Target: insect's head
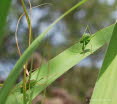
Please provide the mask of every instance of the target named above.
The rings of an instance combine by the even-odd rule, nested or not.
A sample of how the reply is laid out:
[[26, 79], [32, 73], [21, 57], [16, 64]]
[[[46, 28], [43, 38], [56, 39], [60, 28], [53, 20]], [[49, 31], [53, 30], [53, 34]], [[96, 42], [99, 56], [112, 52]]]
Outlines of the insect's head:
[[90, 33], [86, 33], [83, 35], [87, 36], [90, 36]]

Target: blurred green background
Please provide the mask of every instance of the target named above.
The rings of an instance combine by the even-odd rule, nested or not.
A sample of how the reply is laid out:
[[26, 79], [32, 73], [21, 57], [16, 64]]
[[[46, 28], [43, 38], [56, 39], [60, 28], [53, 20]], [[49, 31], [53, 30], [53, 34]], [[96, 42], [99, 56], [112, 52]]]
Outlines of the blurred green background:
[[[77, 42], [85, 31], [86, 26], [88, 25], [89, 27], [90, 33], [92, 34], [101, 29], [105, 27], [114, 23], [117, 17], [117, 1], [115, 0], [90, 0], [71, 13], [62, 20], [50, 31], [45, 39], [42, 43], [40, 47], [37, 49], [36, 54], [40, 54], [45, 60], [49, 60], [57, 55], [64, 50], [72, 45]], [[56, 103], [52, 103], [53, 100], [57, 100], [54, 98], [60, 98], [59, 100], [64, 102], [65, 103], [57, 103], [60, 104], [88, 104], [88, 99], [90, 98], [92, 90], [93, 90], [98, 73], [103, 61], [104, 54], [106, 50], [107, 46], [107, 43], [106, 45], [89, 57], [84, 60], [79, 64], [75, 66], [56, 81], [49, 87], [47, 89], [47, 95], [46, 93], [47, 98], [47, 102], [51, 101], [52, 102], [48, 104], [58, 104]], [[11, 70], [18, 59], [19, 57], [17, 51], [15, 39], [15, 35], [16, 25], [19, 17], [23, 12], [23, 10], [19, 1], [13, 0], [12, 1], [12, 2], [7, 19], [7, 21], [4, 33], [4, 37], [2, 43], [0, 47], [0, 80], [1, 82], [6, 79], [6, 78]], [[33, 7], [44, 3], [50, 3], [49, 5], [45, 5], [37, 8], [32, 9], [32, 19], [33, 37], [35, 38], [42, 32], [56, 19], [62, 14], [78, 2], [79, 0], [44, 0], [31, 0], [32, 5]], [[28, 28], [27, 23], [25, 17], [23, 17], [19, 25], [18, 34], [18, 39], [19, 43], [22, 53], [23, 53], [28, 46]], [[28, 10], [29, 9], [29, 5], [28, 0], [25, 0], [26, 5]], [[72, 99], [73, 96], [74, 101], [69, 101], [70, 97]], [[62, 101], [61, 100], [62, 98], [66, 99], [66, 102], [62, 100]], [[56, 96], [54, 95], [59, 94]], [[34, 102], [35, 103], [36, 99]]]

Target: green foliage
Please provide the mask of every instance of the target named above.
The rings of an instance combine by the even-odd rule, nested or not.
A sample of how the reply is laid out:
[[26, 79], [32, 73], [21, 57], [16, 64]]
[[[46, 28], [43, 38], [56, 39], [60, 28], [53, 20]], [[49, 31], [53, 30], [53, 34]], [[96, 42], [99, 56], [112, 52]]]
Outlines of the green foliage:
[[88, 0], [82, 0], [82, 1], [78, 3], [66, 12], [61, 16], [47, 28], [43, 33], [39, 35], [40, 36], [36, 38], [38, 39], [34, 40], [34, 41], [30, 46], [24, 53], [18, 61], [14, 67], [14, 69], [13, 69], [8, 77], [5, 82], [4, 85], [0, 91], [0, 102], [3, 104], [4, 104], [10, 91], [14, 84], [17, 78], [20, 73], [22, 68], [25, 63], [29, 58], [29, 57], [36, 49], [40, 44], [43, 39], [51, 28], [64, 17], [70, 13], [75, 9], [87, 1]]
[[[76, 39], [80, 38], [80, 37], [84, 31], [86, 25], [89, 25], [91, 32], [92, 33], [94, 33], [99, 30], [111, 24], [115, 21], [112, 15], [116, 8], [117, 0], [113, 5], [109, 5], [107, 4], [108, 0], [104, 2], [100, 2], [100, 0], [90, 0], [90, 2], [88, 2], [77, 9], [71, 13], [60, 22], [59, 23], [59, 24], [55, 26], [55, 28], [57, 27], [60, 33], [66, 40], [71, 40], [66, 42], [64, 41], [60, 44], [56, 46], [55, 46], [51, 40], [55, 39], [57, 37], [53, 37], [53, 35], [56, 35], [56, 32], [50, 32], [51, 34], [51, 36], [47, 36], [51, 39], [47, 39], [46, 37], [45, 41], [48, 41], [49, 47], [44, 43], [44, 44], [40, 46], [42, 47], [41, 50], [39, 48], [38, 51], [41, 51], [44, 55], [46, 54], [47, 50], [51, 50], [48, 52], [51, 53], [51, 57], [53, 57], [62, 51], [66, 48], [70, 47], [76, 40]], [[38, 21], [33, 29], [34, 30], [33, 33], [34, 37], [38, 36], [37, 32], [38, 33], [40, 33], [42, 29], [42, 25], [40, 24], [50, 24], [52, 20], [53, 21], [59, 16], [62, 14], [79, 1], [81, 0], [68, 0], [66, 3], [66, 0], [42, 0], [32, 0], [31, 2], [33, 7], [34, 6], [39, 5], [45, 3], [50, 3], [53, 5], [48, 5], [41, 7], [40, 7], [36, 10], [40, 10], [44, 11], [45, 15], [41, 14], [43, 15]], [[9, 27], [6, 31], [7, 37], [6, 37], [3, 45], [5, 45], [7, 40], [7, 42], [12, 48], [13, 46], [14, 51], [11, 52], [13, 53], [9, 53], [8, 48], [8, 46], [4, 46], [4, 49], [1, 50], [1, 52], [0, 56], [4, 58], [6, 55], [15, 59], [17, 58], [15, 43], [9, 44], [9, 39], [13, 39], [14, 37], [13, 33], [14, 35], [15, 28], [11, 30], [12, 24], [16, 25], [15, 24], [18, 19], [19, 15], [21, 15], [22, 12], [20, 2], [17, 1], [12, 3], [11, 10], [10, 12], [7, 26]], [[21, 38], [22, 42], [20, 40], [19, 43], [23, 50], [27, 48], [27, 44], [28, 40], [27, 41], [27, 36], [22, 34], [27, 34], [28, 27], [26, 27], [24, 28], [25, 25], [21, 21], [19, 28], [20, 27], [19, 32], [21, 28], [22, 29], [22, 33], [17, 33], [19, 34], [18, 37]], [[28, 0], [25, 0], [26, 5], [28, 8]], [[49, 10], [48, 11], [47, 14], [45, 9]], [[56, 53], [54, 50], [56, 47]], [[18, 8], [19, 9], [14, 9], [14, 8]], [[64, 28], [61, 27], [64, 25]], [[33, 9], [34, 11], [37, 9]], [[96, 63], [95, 59], [93, 62], [95, 61], [95, 63]], [[101, 50], [100, 53], [102, 52]], [[80, 15], [80, 19], [79, 17]]]
[[0, 0], [0, 47], [3, 40], [5, 31], [3, 30], [5, 30], [5, 26], [8, 13], [9, 8], [11, 3], [11, 0]]
[[117, 86], [117, 78], [116, 80], [117, 72], [117, 47], [116, 49], [117, 41], [117, 22], [116, 24], [113, 31], [111, 39], [109, 45], [104, 61], [98, 77], [95, 88], [94, 93], [92, 97], [91, 102], [90, 104], [116, 104], [117, 100], [116, 97], [117, 99], [117, 92], [116, 94]]
[[[98, 103], [105, 104], [114, 104], [117, 102], [116, 99], [117, 95], [115, 89], [117, 85], [116, 84], [116, 64], [117, 60], [116, 58], [117, 50], [116, 45], [117, 35], [117, 23], [115, 26], [114, 24], [97, 32], [91, 36], [90, 36], [86, 34], [81, 38], [79, 42], [67, 49], [63, 52], [49, 61], [47, 64], [43, 64], [39, 69], [32, 73], [30, 81], [26, 83], [27, 88], [28, 88], [26, 92], [27, 99], [25, 100], [30, 101], [29, 96], [30, 92], [31, 94], [31, 99], [35, 98], [35, 97], [54, 81], [59, 77], [66, 72], [72, 67], [91, 54], [93, 54], [89, 51], [90, 49], [93, 53], [94, 52], [101, 47], [107, 42], [109, 42], [110, 38], [111, 38], [110, 44], [101, 70], [98, 78], [93, 96], [91, 102], [91, 104], [100, 104]], [[5, 82], [3, 86], [0, 91], [0, 103], [4, 104], [5, 102], [8, 104], [13, 104], [17, 103], [22, 104], [23, 102], [23, 97], [22, 90], [23, 90], [22, 86], [22, 82], [18, 84], [14, 87], [13, 86], [23, 66], [32, 54], [37, 48], [46, 35], [55, 25], [57, 23], [64, 17], [70, 13], [78, 7], [87, 1], [88, 0], [82, 0], [82, 1], [78, 3], [66, 12], [61, 16], [54, 22], [41, 34], [37, 38], [31, 45], [24, 53], [20, 59], [19, 59], [14, 68]], [[8, 13], [8, 9], [10, 5], [11, 0], [1, 0], [0, 3], [0, 20], [3, 22], [0, 22], [0, 31], [2, 35], [0, 37], [0, 43], [2, 39], [3, 41], [4, 28], [6, 20], [6, 17]], [[65, 10], [69, 5], [66, 4], [66, 1], [64, 1], [63, 5], [67, 5], [66, 6]], [[65, 19], [69, 21], [74, 17], [66, 18]], [[72, 27], [73, 29], [78, 28], [74, 24], [75, 28]], [[90, 11], [93, 11], [92, 7]], [[3, 9], [6, 12], [2, 12]], [[90, 17], [91, 14], [87, 15]], [[76, 21], [72, 23], [75, 24]], [[64, 11], [63, 9], [60, 11]], [[9, 90], [13, 89], [12, 90], [12, 91]], [[114, 32], [113, 30], [114, 27]], [[113, 31], [113, 36], [112, 34]]]
[[[91, 54], [91, 52], [86, 52], [85, 54], [81, 54], [82, 50], [82, 46], [80, 42], [77, 43], [63, 52], [61, 53], [57, 56], [49, 61], [48, 64], [41, 65], [43, 66], [38, 70], [37, 70], [33, 73], [32, 74], [31, 80], [36, 79], [38, 84], [39, 82], [40, 84], [40, 86], [34, 85], [34, 89], [31, 89], [31, 92], [33, 92], [32, 97], [33, 98], [34, 98], [42, 91], [54, 81], [59, 77], [66, 72], [72, 67]], [[108, 27], [101, 30], [94, 34], [91, 40], [87, 46], [86, 45], [86, 49], [90, 49], [90, 44], [91, 42], [93, 49], [92, 47], [92, 52], [96, 51], [98, 49], [104, 45], [104, 44], [110, 40], [112, 33], [114, 25], [112, 25]], [[16, 91], [12, 92], [11, 96], [10, 95], [7, 101], [10, 102], [11, 98], [13, 102], [14, 97], [11, 97], [12, 96], [14, 95], [17, 96], [17, 99], [22, 99], [23, 96], [22, 95], [20, 92], [14, 92]], [[22, 103], [22, 101], [20, 102], [19, 100], [19, 103]], [[18, 86], [15, 88], [18, 89]], [[20, 82], [19, 86], [21, 84]], [[29, 92], [26, 93], [29, 94]], [[48, 72], [49, 69], [49, 74]], [[48, 75], [48, 79], [47, 77]], [[15, 100], [14, 102], [16, 102]]]

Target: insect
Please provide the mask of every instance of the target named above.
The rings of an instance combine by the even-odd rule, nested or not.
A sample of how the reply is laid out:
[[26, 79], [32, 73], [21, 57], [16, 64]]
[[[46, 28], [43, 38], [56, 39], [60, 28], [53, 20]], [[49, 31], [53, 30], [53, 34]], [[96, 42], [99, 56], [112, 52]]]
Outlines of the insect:
[[[87, 45], [88, 45], [90, 41], [93, 36], [93, 35], [88, 34], [90, 33], [84, 33], [84, 34], [80, 40], [80, 42], [82, 45], [82, 50], [84, 54], [85, 50], [85, 49]], [[88, 28], [88, 25], [85, 30], [85, 32]]]
[[[41, 85], [45, 85], [45, 83], [38, 83], [38, 81], [33, 79], [34, 80], [28, 80], [26, 83], [26, 90], [30, 90], [30, 89], [34, 88], [34, 87], [36, 84], [40, 86]], [[23, 84], [21, 84], [20, 89], [21, 93], [23, 93]], [[42, 79], [43, 79], [43, 78], [42, 77]]]
[[86, 47], [90, 41], [92, 36], [88, 33], [85, 34], [85, 36], [84, 34], [80, 40], [81, 45], [82, 43], [82, 51], [84, 52]]
[[[26, 90], [28, 90], [32, 88], [33, 88], [33, 86], [38, 82], [35, 80], [30, 80], [29, 82], [29, 79], [26, 83]], [[23, 84], [22, 84], [18, 87], [20, 88], [20, 92], [23, 93]]]
[[[38, 85], [38, 86], [46, 86], [47, 85], [48, 78], [50, 79], [50, 78], [52, 78], [57, 75], [57, 73], [49, 76], [45, 76], [41, 78], [39, 80], [32, 79], [32, 80], [27, 80], [27, 82], [26, 82], [26, 90], [29, 90], [35, 87], [35, 85]], [[14, 90], [12, 92], [14, 92], [14, 90], [16, 91], [17, 90], [19, 92], [23, 93], [23, 83], [17, 86], [16, 88], [14, 88]], [[39, 83], [39, 81], [44, 80], [44, 82], [43, 83]], [[49, 77], [47, 78], [47, 77]]]
[[[58, 73], [48, 76], [46, 76], [39, 79], [41, 80], [34, 80], [36, 79], [28, 80], [27, 79], [26, 86], [26, 90], [29, 90], [35, 87], [35, 85], [41, 86], [39, 85], [43, 86], [47, 86], [47, 81], [48, 81], [47, 77], [50, 79], [56, 76], [57, 74]], [[19, 87], [21, 93], [23, 93], [23, 82]], [[44, 79], [46, 80], [42, 83], [39, 83], [39, 81], [44, 80]]]

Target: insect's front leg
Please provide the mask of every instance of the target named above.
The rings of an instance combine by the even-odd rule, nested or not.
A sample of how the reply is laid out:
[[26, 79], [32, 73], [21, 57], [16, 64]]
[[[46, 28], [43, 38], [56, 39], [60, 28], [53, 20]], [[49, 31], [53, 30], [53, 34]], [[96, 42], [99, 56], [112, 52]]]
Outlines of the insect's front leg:
[[83, 42], [82, 50], [84, 54], [85, 48], [85, 42]]

